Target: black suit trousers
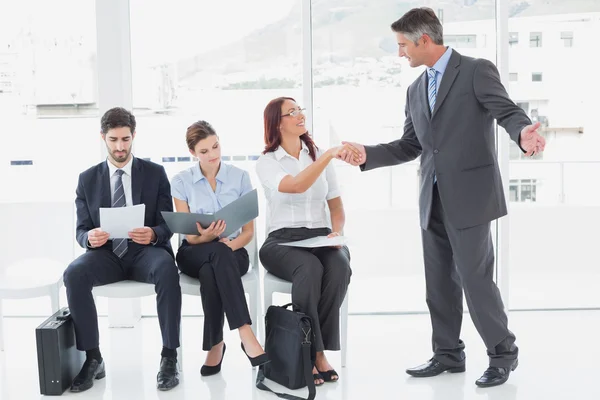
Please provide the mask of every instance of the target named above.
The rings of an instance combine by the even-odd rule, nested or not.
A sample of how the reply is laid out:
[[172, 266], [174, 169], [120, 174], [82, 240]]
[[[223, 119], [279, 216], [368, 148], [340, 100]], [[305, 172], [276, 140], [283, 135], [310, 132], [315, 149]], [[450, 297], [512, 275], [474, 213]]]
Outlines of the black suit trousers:
[[84, 351], [99, 347], [99, 336], [96, 306], [92, 294], [93, 287], [100, 286], [124, 280], [131, 280], [154, 284], [157, 296], [157, 311], [164, 347], [176, 350], [179, 346], [179, 335], [181, 315], [181, 292], [178, 271], [173, 259], [165, 248], [151, 245], [139, 245], [130, 241], [128, 245], [128, 252], [120, 259], [110, 250], [103, 248], [89, 250], [72, 262], [64, 272], [64, 282], [66, 289], [68, 303], [74, 322], [78, 349]]
[[208, 351], [215, 345], [223, 341], [224, 314], [226, 315], [230, 329], [233, 330], [252, 323], [249, 313], [241, 277], [249, 270], [249, 257], [245, 247], [234, 251], [226, 245], [217, 241], [192, 245], [184, 240], [177, 253], [177, 265], [184, 274], [199, 279], [204, 318], [203, 350]]

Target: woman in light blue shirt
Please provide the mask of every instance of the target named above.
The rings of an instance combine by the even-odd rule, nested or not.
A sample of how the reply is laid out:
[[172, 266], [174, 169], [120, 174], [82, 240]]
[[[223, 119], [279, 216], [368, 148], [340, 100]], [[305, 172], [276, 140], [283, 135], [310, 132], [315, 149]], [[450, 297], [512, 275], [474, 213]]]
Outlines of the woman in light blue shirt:
[[[223, 338], [224, 313], [226, 316], [231, 330], [238, 329], [244, 351], [254, 367], [268, 362], [268, 357], [259, 343], [250, 327], [252, 322], [249, 313], [241, 278], [249, 270], [249, 256], [244, 246], [251, 242], [254, 232], [254, 225], [253, 221], [243, 226], [241, 230], [228, 237], [220, 237], [225, 229], [224, 221], [219, 221], [204, 229], [197, 223], [198, 235], [187, 235], [176, 255], [177, 265], [183, 273], [200, 280], [200, 290], [204, 314], [204, 327], [203, 350], [208, 351], [207, 358], [201, 370], [203, 376], [213, 375], [219, 372], [226, 348]], [[199, 163], [179, 173], [172, 179], [171, 190], [177, 212], [214, 213], [252, 190], [251, 182], [247, 172], [239, 168], [221, 162], [221, 151], [218, 137], [212, 126], [206, 121], [198, 121], [187, 128], [186, 139], [190, 153], [199, 159]]]

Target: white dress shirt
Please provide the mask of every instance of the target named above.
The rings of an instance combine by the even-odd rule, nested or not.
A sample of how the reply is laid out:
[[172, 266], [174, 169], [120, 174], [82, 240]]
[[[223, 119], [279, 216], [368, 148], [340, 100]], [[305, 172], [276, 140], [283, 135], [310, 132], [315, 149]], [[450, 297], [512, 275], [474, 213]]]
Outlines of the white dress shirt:
[[[132, 193], [132, 183], [131, 177], [132, 169], [133, 155], [128, 163], [122, 168], [121, 168], [124, 172], [122, 176], [122, 180], [126, 203], [127, 207], [133, 206]], [[118, 178], [116, 172], [118, 168], [107, 159], [107, 163], [109, 170], [110, 183], [111, 197], [111, 207], [114, 201], [114, 192], [116, 187], [116, 183]]]
[[[288, 175], [296, 176], [313, 162], [303, 141], [298, 160], [290, 155], [280, 146], [276, 151], [267, 153], [259, 157], [256, 167], [258, 177], [264, 189], [267, 202], [267, 234], [282, 228], [316, 228], [331, 227], [327, 201], [336, 198], [341, 195], [336, 176], [334, 166], [330, 163], [325, 170], [306, 192], [297, 194], [289, 193], [283, 193], [278, 190], [281, 180]], [[317, 158], [323, 153], [317, 150]]]

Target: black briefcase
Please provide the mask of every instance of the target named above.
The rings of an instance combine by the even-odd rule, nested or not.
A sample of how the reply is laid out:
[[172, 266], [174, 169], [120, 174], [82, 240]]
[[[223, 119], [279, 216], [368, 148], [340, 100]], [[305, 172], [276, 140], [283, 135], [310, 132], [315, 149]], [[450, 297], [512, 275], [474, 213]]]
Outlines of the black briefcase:
[[68, 308], [62, 308], [36, 328], [36, 339], [40, 389], [41, 395], [61, 395], [70, 385], [82, 367], [85, 360], [85, 353], [76, 349], [74, 325]]

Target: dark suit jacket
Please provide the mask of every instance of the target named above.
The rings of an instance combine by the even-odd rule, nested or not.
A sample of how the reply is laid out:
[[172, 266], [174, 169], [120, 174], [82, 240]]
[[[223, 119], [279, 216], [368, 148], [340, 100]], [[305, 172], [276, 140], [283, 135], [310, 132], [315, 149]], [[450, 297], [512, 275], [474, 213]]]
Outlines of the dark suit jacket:
[[[157, 164], [134, 157], [132, 167], [132, 197], [134, 205], [145, 203], [145, 218], [144, 225], [153, 229], [157, 238], [156, 246], [164, 247], [173, 257], [173, 253], [170, 243], [172, 234], [162, 216], [161, 211], [173, 211], [172, 199], [170, 191], [170, 185], [164, 168]], [[109, 171], [106, 160], [80, 174], [76, 195], [77, 222], [76, 235], [78, 243], [84, 248], [90, 250], [87, 245], [89, 230], [100, 227], [99, 208], [111, 208], [111, 195]], [[112, 250], [112, 243], [110, 239], [103, 247]]]
[[434, 110], [430, 112], [427, 92], [428, 86], [426, 70], [407, 90], [404, 131], [402, 138], [387, 144], [366, 147], [367, 159], [360, 169], [366, 170], [408, 162], [421, 155], [420, 212], [420, 224], [423, 229], [427, 229], [430, 217], [434, 178], [436, 174], [441, 203], [453, 228], [461, 229], [486, 223], [505, 215], [507, 210], [497, 158], [495, 139], [494, 118], [518, 145], [521, 129], [532, 123], [523, 110], [510, 99], [500, 80], [497, 69], [491, 61], [463, 56], [453, 50], [442, 79]]

